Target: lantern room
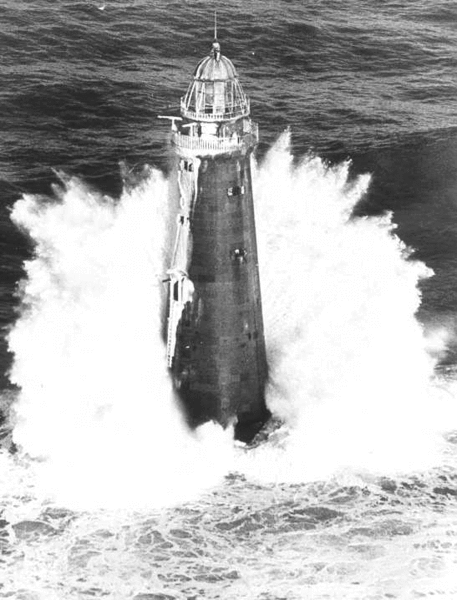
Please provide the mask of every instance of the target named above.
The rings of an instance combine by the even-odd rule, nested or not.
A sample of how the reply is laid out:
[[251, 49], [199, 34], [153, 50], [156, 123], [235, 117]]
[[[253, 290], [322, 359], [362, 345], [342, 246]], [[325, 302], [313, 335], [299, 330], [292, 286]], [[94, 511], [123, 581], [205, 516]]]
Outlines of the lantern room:
[[181, 100], [181, 115], [189, 119], [204, 122], [219, 121], [235, 119], [249, 115], [249, 101], [244, 93], [234, 66], [230, 60], [221, 54], [219, 42], [215, 41], [210, 55], [201, 60], [194, 73], [194, 77], [185, 96]]

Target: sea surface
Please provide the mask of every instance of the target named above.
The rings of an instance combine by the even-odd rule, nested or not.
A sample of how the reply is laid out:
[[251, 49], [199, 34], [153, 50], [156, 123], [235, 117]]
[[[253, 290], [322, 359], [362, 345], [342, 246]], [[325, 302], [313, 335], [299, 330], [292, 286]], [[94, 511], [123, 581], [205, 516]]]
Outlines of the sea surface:
[[[360, 600], [457, 598], [457, 6], [453, 0], [235, 0], [229, 3], [150, 0], [3, 0], [0, 7], [0, 436], [0, 597], [15, 600], [240, 600]], [[266, 398], [276, 422], [252, 448], [232, 441], [232, 432], [209, 423], [193, 433], [185, 426], [166, 371], [163, 332], [166, 292], [163, 282], [174, 237], [176, 184], [170, 164], [169, 124], [157, 116], [175, 114], [198, 61], [211, 51], [215, 7], [222, 53], [234, 61], [261, 136], [253, 167], [259, 255], [270, 377]]]

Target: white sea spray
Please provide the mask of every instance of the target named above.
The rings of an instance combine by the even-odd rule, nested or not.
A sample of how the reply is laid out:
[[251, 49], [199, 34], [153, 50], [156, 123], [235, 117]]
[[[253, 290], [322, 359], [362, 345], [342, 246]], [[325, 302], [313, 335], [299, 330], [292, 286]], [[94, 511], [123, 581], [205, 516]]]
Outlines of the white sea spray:
[[35, 257], [26, 263], [27, 278], [23, 285], [22, 314], [9, 336], [9, 345], [15, 356], [11, 378], [21, 389], [16, 408], [15, 441], [23, 452], [39, 459], [40, 480], [45, 490], [61, 503], [77, 506], [140, 507], [172, 503], [215, 483], [226, 470], [225, 462], [230, 435], [216, 425], [208, 424], [195, 433], [189, 431], [180, 412], [165, 366], [161, 303], [164, 273], [163, 250], [167, 235], [164, 204], [168, 195], [168, 182], [160, 172], [153, 171], [151, 177], [115, 202], [89, 189], [78, 179], [68, 180], [58, 199], [43, 202], [37, 197], [27, 196], [15, 205], [12, 219], [29, 233], [36, 245]]
[[442, 430], [455, 426], [455, 415], [449, 409], [454, 394], [435, 385], [433, 353], [415, 314], [420, 303], [419, 280], [432, 274], [423, 263], [411, 259], [409, 251], [395, 234], [391, 215], [352, 218], [353, 207], [365, 196], [370, 176], [351, 177], [349, 162], [330, 167], [317, 157], [306, 157], [295, 165], [286, 131], [254, 173], [260, 265], [270, 380], [267, 391], [268, 406], [284, 424], [263, 447], [247, 452], [233, 444], [232, 432], [210, 423], [192, 433], [185, 424], [166, 369], [163, 338], [165, 257], [174, 232], [169, 230], [168, 207], [171, 191], [167, 178], [156, 170], [116, 201], [103, 196], [73, 177], [48, 200], [28, 195], [16, 203], [11, 217], [35, 242], [35, 256], [26, 263], [26, 278], [22, 285], [22, 312], [8, 339], [15, 358], [11, 378], [19, 387], [14, 438], [21, 452], [39, 460], [35, 466], [41, 491], [62, 504], [78, 507], [137, 508], [172, 504], [195, 496], [220, 481], [228, 472], [237, 470], [267, 481], [306, 481], [324, 479], [340, 473], [411, 471], [441, 463]]

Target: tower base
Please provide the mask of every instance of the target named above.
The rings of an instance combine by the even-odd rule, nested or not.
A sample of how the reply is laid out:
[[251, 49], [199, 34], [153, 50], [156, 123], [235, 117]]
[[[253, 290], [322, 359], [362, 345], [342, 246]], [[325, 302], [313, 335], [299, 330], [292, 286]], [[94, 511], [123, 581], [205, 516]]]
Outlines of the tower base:
[[240, 409], [238, 414], [228, 411], [225, 412], [221, 411], [221, 404], [219, 398], [215, 398], [212, 394], [203, 394], [200, 396], [181, 387], [177, 391], [183, 408], [185, 413], [187, 423], [191, 428], [195, 428], [209, 421], [213, 421], [217, 422], [224, 427], [233, 426], [235, 439], [249, 444], [269, 420], [271, 415], [263, 400], [257, 403], [254, 410], [247, 411]]

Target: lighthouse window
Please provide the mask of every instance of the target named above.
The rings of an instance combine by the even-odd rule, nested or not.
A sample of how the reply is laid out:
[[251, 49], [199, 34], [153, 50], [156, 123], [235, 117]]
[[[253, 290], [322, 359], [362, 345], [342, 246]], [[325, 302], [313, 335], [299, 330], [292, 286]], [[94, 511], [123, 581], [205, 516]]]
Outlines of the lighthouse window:
[[182, 166], [183, 170], [185, 170], [189, 172], [192, 172], [193, 170], [193, 165], [192, 161], [183, 160], [182, 162]]
[[245, 249], [243, 248], [236, 248], [230, 252], [230, 257], [233, 262], [241, 264], [242, 263], [246, 262], [246, 257], [247, 253]]
[[225, 85], [225, 112], [229, 112], [233, 110], [233, 82], [231, 81], [227, 81]]
[[235, 196], [244, 195], [245, 189], [244, 191], [244, 186], [232, 186], [234, 187], [229, 187], [227, 191], [227, 195], [230, 197]]
[[214, 86], [213, 82], [207, 82], [203, 85], [205, 85], [205, 101], [204, 99], [205, 105], [205, 113], [212, 113], [213, 111], [214, 99]]
[[214, 82], [214, 113], [224, 112], [225, 102], [225, 82]]

